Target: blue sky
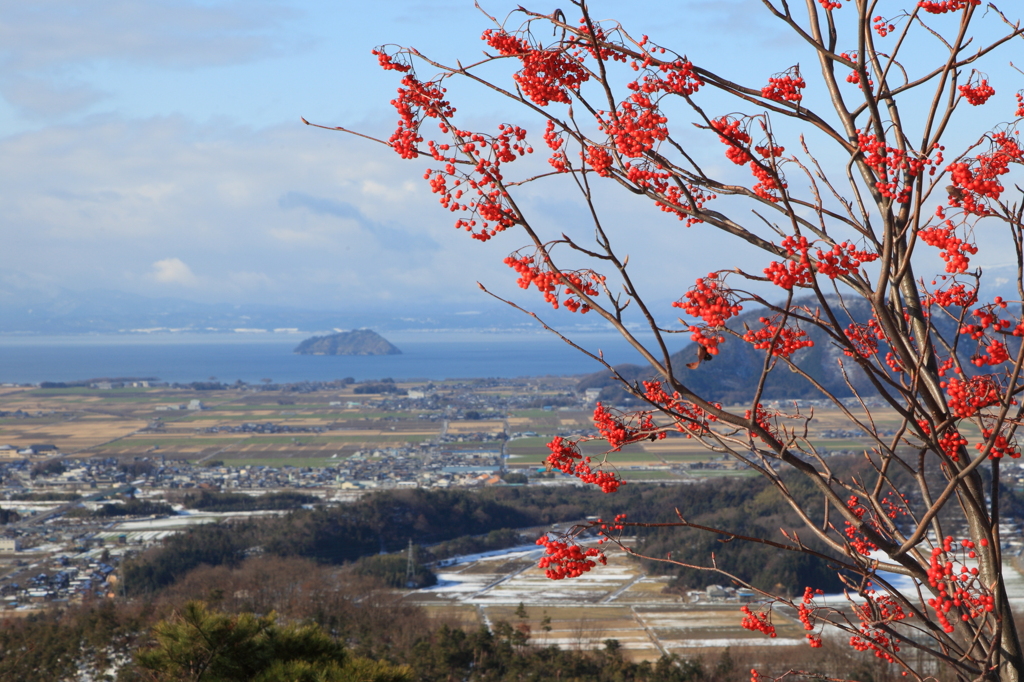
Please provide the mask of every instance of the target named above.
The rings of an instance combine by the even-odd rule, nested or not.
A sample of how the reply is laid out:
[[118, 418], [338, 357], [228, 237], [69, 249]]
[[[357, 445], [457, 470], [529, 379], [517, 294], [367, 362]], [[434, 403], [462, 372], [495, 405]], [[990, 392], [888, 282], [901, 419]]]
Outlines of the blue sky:
[[[523, 238], [507, 234], [483, 246], [456, 232], [422, 180], [423, 167], [363, 140], [301, 126], [299, 117], [387, 136], [397, 119], [389, 104], [398, 80], [379, 70], [369, 51], [380, 43], [410, 44], [447, 62], [479, 56], [486, 19], [469, 1], [380, 0], [374, 3], [309, 0], [0, 0], [0, 219], [5, 237], [0, 264], [0, 289], [9, 294], [106, 289], [203, 301], [280, 304], [340, 310], [352, 306], [394, 306], [396, 311], [435, 306], [471, 310], [481, 302], [477, 279], [504, 293], [515, 293], [512, 274], [499, 263]], [[634, 34], [646, 34], [732, 76], [759, 83], [798, 60], [794, 42], [764, 16], [759, 0], [723, 0], [629, 3], [594, 0], [594, 15], [621, 19]], [[640, 283], [663, 288], [668, 274], [676, 297], [708, 267], [758, 266], [741, 253], [718, 254], [707, 232], [687, 231], [656, 211], [609, 197], [605, 207], [626, 238], [638, 227], [650, 228], [642, 240], [627, 241]], [[553, 229], [586, 235], [576, 201], [552, 189], [528, 189], [524, 201]], [[489, 127], [512, 115], [496, 101], [460, 91], [459, 114]], [[515, 4], [486, 0], [482, 5], [502, 18]]]

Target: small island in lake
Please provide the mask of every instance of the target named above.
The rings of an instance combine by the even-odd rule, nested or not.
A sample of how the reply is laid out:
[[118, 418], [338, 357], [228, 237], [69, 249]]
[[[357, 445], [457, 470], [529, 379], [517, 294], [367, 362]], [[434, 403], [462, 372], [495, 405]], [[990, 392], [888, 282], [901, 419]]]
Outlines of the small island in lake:
[[393, 355], [402, 354], [400, 350], [378, 334], [370, 330], [363, 329], [309, 338], [300, 343], [294, 350], [295, 354], [316, 355]]

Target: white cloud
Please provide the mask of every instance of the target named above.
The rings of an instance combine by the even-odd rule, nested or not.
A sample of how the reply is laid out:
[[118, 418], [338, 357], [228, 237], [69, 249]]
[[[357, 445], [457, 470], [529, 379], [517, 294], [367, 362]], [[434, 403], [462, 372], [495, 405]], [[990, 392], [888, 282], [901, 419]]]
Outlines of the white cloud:
[[[129, 121], [96, 116], [81, 125], [66, 125], [0, 138], [0, 186], [5, 187], [5, 201], [0, 203], [0, 223], [5, 225], [5, 248], [0, 254], [0, 269], [20, 278], [43, 272], [56, 286], [72, 290], [109, 289], [164, 296], [172, 283], [178, 295], [209, 301], [333, 307], [397, 298], [416, 306], [433, 302], [480, 300], [475, 285], [509, 250], [506, 244], [482, 245], [452, 231], [451, 218], [428, 192], [402, 192], [404, 201], [390, 201], [363, 194], [363, 181], [396, 188], [422, 185], [422, 167], [363, 141], [292, 125], [255, 130], [221, 124], [198, 125], [175, 116]], [[457, 281], [443, 273], [464, 273]]]
[[198, 279], [186, 263], [175, 257], [160, 260], [153, 263], [152, 268], [151, 277], [161, 284], [177, 284], [189, 287], [195, 287], [198, 283]]
[[190, 0], [169, 0], [162, 2], [140, 2], [136, 0], [34, 0], [30, 2], [0, 0], [0, 91], [5, 100], [23, 114], [50, 119], [85, 109], [105, 97], [104, 89], [88, 83], [91, 77], [114, 64], [179, 69], [240, 64], [293, 50], [286, 49], [273, 29], [295, 13], [272, 0], [247, 1], [231, 0], [212, 4]]
[[[491, 301], [475, 286], [478, 280], [496, 293], [551, 316], [537, 292], [517, 289], [514, 274], [501, 259], [529, 242], [520, 230], [511, 230], [483, 244], [452, 228], [456, 217], [441, 207], [422, 179], [423, 163], [405, 161], [389, 150], [360, 139], [294, 125], [255, 129], [217, 123], [197, 124], [176, 116], [127, 121], [112, 117], [94, 117], [79, 125], [54, 126], [0, 139], [0, 185], [6, 189], [0, 217], [5, 233], [0, 270], [25, 281], [42, 272], [51, 286], [77, 291], [105, 288], [151, 296], [179, 296], [208, 302], [259, 303], [337, 309], [386, 305], [398, 315], [446, 308], [470, 312]], [[623, 253], [630, 253], [634, 281], [657, 295], [676, 299], [707, 268], [742, 266], [755, 272], [763, 259], [744, 263], [735, 249], [724, 254], [712, 229], [687, 228], [649, 204], [612, 190], [597, 197], [610, 235]], [[541, 234], [588, 239], [594, 230], [577, 195], [554, 182], [523, 189], [518, 201]], [[533, 173], [545, 163], [543, 157], [523, 160], [510, 173]], [[581, 259], [565, 250], [574, 267], [584, 267]], [[367, 193], [368, 185], [384, 191]]]
[[5, 62], [20, 69], [56, 69], [85, 60], [132, 60], [164, 66], [185, 67], [243, 62], [269, 53], [275, 48], [267, 30], [293, 13], [279, 2], [230, 0], [216, 3], [197, 2], [193, 0], [171, 0], [160, 2], [139, 2], [135, 0], [35, 0], [28, 2], [17, 0], [0, 0], [0, 13], [5, 19], [0, 25], [0, 42]]

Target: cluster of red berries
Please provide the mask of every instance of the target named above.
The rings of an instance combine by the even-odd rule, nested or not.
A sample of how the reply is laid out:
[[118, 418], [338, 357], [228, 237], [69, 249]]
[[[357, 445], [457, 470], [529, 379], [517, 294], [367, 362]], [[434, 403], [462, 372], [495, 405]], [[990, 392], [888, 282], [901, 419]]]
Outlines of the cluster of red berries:
[[[866, 556], [877, 549], [877, 545], [867, 539], [859, 530], [857, 526], [847, 520], [845, 523], [845, 533], [853, 549], [860, 554]], [[862, 522], [867, 512], [867, 508], [860, 503], [859, 497], [854, 495], [849, 498], [846, 504], [847, 508]], [[869, 515], [869, 523], [877, 529], [877, 524]]]
[[992, 340], [984, 347], [984, 352], [979, 352], [972, 356], [971, 362], [978, 367], [982, 367], [986, 365], [997, 365], [1009, 361], [1010, 357], [1006, 344], [1000, 341]]
[[725, 156], [736, 165], [744, 165], [753, 159], [748, 150], [752, 137], [741, 127], [743, 121], [727, 116], [711, 120], [711, 128], [719, 134], [719, 140], [728, 146]]
[[988, 83], [987, 79], [982, 79], [975, 84], [970, 83], [959, 86], [958, 89], [966, 101], [973, 106], [983, 105], [995, 92], [994, 88]]
[[[580, 26], [578, 34], [570, 36], [568, 40], [579, 45], [580, 49], [571, 54], [582, 62], [587, 54], [602, 61], [608, 60], [625, 62], [629, 59], [623, 51], [624, 47], [621, 43], [613, 43], [609, 41], [607, 32], [598, 21], [591, 24], [593, 31], [586, 24], [586, 17], [581, 17], [579, 21]], [[666, 51], [662, 47], [661, 54]]]
[[[761, 403], [758, 403], [753, 415], [749, 409], [744, 412], [744, 418], [751, 421], [752, 415], [756, 424], [772, 436], [777, 438], [778, 432], [776, 421], [778, 417], [778, 412], [771, 411], [763, 406]], [[750, 430], [750, 436], [754, 437], [755, 433]]]
[[585, 154], [581, 152], [581, 157], [585, 163], [591, 167], [599, 176], [606, 177], [609, 175], [609, 169], [612, 165], [613, 161], [611, 154], [602, 147], [592, 145], [588, 146]]
[[934, 159], [927, 156], [912, 156], [905, 150], [887, 145], [885, 140], [858, 130], [858, 146], [864, 157], [865, 163], [874, 170], [877, 178], [875, 185], [883, 197], [892, 199], [897, 203], [909, 203], [912, 189], [909, 179], [920, 175], [925, 168], [929, 167], [929, 174], [933, 176], [943, 161], [943, 147], [937, 144], [932, 148], [937, 152]]
[[842, 4], [841, 0], [818, 0], [819, 4], [827, 11], [841, 8]]
[[554, 122], [548, 119], [543, 137], [546, 144], [553, 152], [552, 156], [548, 159], [549, 164], [558, 172], [568, 172], [568, 161], [564, 151], [565, 141], [564, 133], [561, 131], [556, 131]]
[[578, 60], [571, 57], [562, 49], [536, 49], [526, 41], [504, 31], [487, 29], [482, 35], [482, 39], [504, 56], [516, 56], [522, 63], [522, 69], [512, 76], [523, 93], [538, 106], [547, 106], [551, 101], [571, 104], [570, 92], [579, 90], [580, 86], [590, 78], [589, 73]]
[[945, 220], [943, 225], [919, 230], [918, 237], [927, 244], [940, 249], [939, 257], [946, 262], [945, 271], [954, 274], [967, 272], [970, 262], [970, 255], [976, 254], [978, 250], [977, 246], [955, 235], [955, 228], [951, 220]]
[[[710, 432], [710, 423], [717, 422], [717, 417], [692, 403], [682, 400], [678, 392], [674, 392], [670, 397], [664, 390], [660, 381], [643, 381], [645, 398], [653, 404], [657, 405], [664, 411], [669, 412], [675, 415], [677, 428], [689, 438], [694, 435], [701, 436]], [[714, 407], [722, 407], [717, 402]], [[663, 432], [658, 436], [664, 436]]]
[[799, 66], [793, 66], [786, 71], [770, 77], [767, 86], [763, 87], [761, 93], [764, 98], [776, 101], [786, 101], [798, 103], [802, 100], [801, 90], [806, 87], [806, 83], [800, 74]]
[[957, 462], [960, 460], [959, 454], [962, 447], [966, 446], [969, 443], [955, 427], [948, 427], [938, 440], [938, 444], [941, 451], [952, 461]]
[[960, 333], [969, 335], [974, 340], [978, 340], [984, 337], [987, 329], [992, 328], [993, 332], [998, 333], [1013, 326], [1012, 321], [1000, 319], [995, 309], [1006, 309], [1007, 303], [1000, 297], [995, 297], [993, 303], [974, 310], [971, 314], [978, 319], [978, 324], [965, 324], [961, 326]]
[[[752, 173], [758, 182], [752, 186], [752, 191], [759, 197], [776, 204], [779, 200], [778, 191], [785, 189], [789, 186], [780, 180], [777, 168], [774, 163], [769, 166], [765, 166], [751, 159], [749, 166]], [[767, 155], [762, 147], [756, 147], [755, 151]], [[771, 149], [781, 154], [783, 148], [779, 147]]]
[[1018, 118], [1024, 117], [1024, 91], [1018, 91], [1015, 96], [1017, 103], [1017, 107], [1015, 111], [1014, 116]]
[[851, 636], [849, 644], [857, 651], [872, 651], [875, 656], [890, 663], [897, 663], [893, 654], [900, 652], [898, 641], [877, 626], [899, 621], [912, 617], [912, 613], [906, 613], [900, 604], [889, 595], [878, 595], [871, 591], [865, 592], [866, 601], [863, 605], [855, 606], [854, 610], [861, 622], [860, 630], [861, 636]]
[[953, 415], [958, 418], [968, 418], [982, 409], [1000, 403], [1000, 392], [993, 375], [976, 375], [964, 380], [952, 377], [945, 381], [940, 382], [940, 387], [945, 388], [947, 393], [949, 406]]
[[893, 372], [901, 373], [905, 371], [904, 367], [897, 356], [892, 352], [888, 352], [885, 357], [885, 362]]
[[[977, 300], [977, 289], [968, 289], [965, 284], [955, 282], [945, 289], [937, 290], [927, 295], [924, 300], [925, 306], [929, 307], [936, 305], [943, 308], [954, 307], [966, 307], [974, 304]], [[933, 280], [932, 285], [936, 284]]]
[[[994, 610], [994, 598], [977, 577], [979, 572], [977, 568], [969, 568], [963, 564], [965, 559], [973, 559], [977, 556], [975, 543], [968, 539], [961, 540], [958, 549], [954, 540], [950, 535], [943, 539], [943, 545], [932, 549], [927, 575], [929, 584], [938, 592], [937, 596], [927, 600], [928, 605], [935, 609], [937, 619], [945, 632], [953, 632], [954, 626], [948, 620], [950, 612], [959, 613], [960, 619], [965, 622]], [[989, 542], [983, 538], [979, 544], [985, 548]], [[950, 554], [958, 554], [956, 563], [950, 559]]]
[[981, 198], [987, 198], [997, 202], [1004, 188], [997, 180], [999, 176], [1009, 173], [1009, 163], [1024, 163], [1024, 152], [1015, 138], [1008, 136], [1004, 130], [990, 135], [990, 150], [969, 160], [951, 164], [948, 169], [953, 186], [961, 191], [950, 193], [949, 205], [963, 208], [965, 212], [986, 216], [989, 212]]
[[854, 357], [854, 352], [864, 358], [868, 358], [878, 353], [878, 341], [886, 339], [883, 331], [876, 320], [872, 318], [866, 324], [852, 323], [845, 329], [845, 335], [853, 346], [853, 350], [844, 348], [844, 354], [850, 357]]
[[627, 179], [640, 189], [649, 192], [655, 200], [660, 210], [676, 214], [680, 220], [684, 220], [686, 228], [703, 221], [694, 214], [703, 208], [706, 201], [716, 198], [714, 194], [708, 194], [693, 185], [687, 185], [685, 191], [675, 184], [670, 184], [669, 180], [673, 178], [673, 174], [664, 170], [663, 166], [649, 159], [643, 159], [636, 163], [627, 161], [622, 165]]
[[685, 226], [688, 227], [704, 221], [694, 214], [703, 209], [706, 202], [717, 198], [715, 194], [709, 193], [698, 187], [688, 184], [685, 192], [676, 185], [668, 185], [663, 193], [665, 200], [656, 201], [658, 206], [662, 211], [676, 214], [680, 220], [685, 220]]
[[[558, 272], [550, 268], [550, 259], [546, 256], [539, 258], [532, 256], [523, 256], [516, 252], [505, 258], [503, 262], [519, 274], [516, 284], [523, 289], [527, 289], [532, 285], [542, 292], [546, 301], [551, 304], [554, 309], [558, 309], [560, 304], [571, 312], [586, 313], [592, 308], [581, 300], [581, 296], [596, 297], [606, 277], [591, 270], [566, 271]], [[559, 291], [562, 287], [565, 298], [560, 300]]]
[[971, 6], [976, 6], [981, 4], [981, 0], [921, 0], [918, 4], [919, 7], [932, 14], [940, 14], [965, 9]]
[[982, 429], [982, 442], [977, 444], [976, 448], [983, 453], [989, 441], [991, 441], [991, 445], [989, 448], [988, 459], [999, 459], [1005, 456], [1015, 459], [1020, 458], [1021, 454], [1019, 446], [1014, 440], [1011, 440], [1002, 434], [996, 434], [993, 429]]
[[604, 408], [599, 401], [595, 408], [593, 419], [596, 427], [601, 437], [606, 440], [611, 451], [618, 451], [623, 445], [653, 437], [660, 440], [665, 437], [664, 431], [658, 430], [650, 412], [639, 412], [632, 415], [637, 421], [636, 427], [630, 427], [622, 419], [615, 416]]
[[[755, 160], [750, 151], [751, 138], [742, 121], [729, 116], [711, 120], [711, 128], [719, 134], [719, 140], [728, 146], [724, 155], [736, 165], [749, 164], [752, 173], [758, 181], [751, 190], [762, 199], [775, 203], [779, 200], [777, 192], [786, 188], [787, 184], [783, 182], [776, 163], [763, 164]], [[784, 151], [784, 147], [777, 145], [769, 138], [768, 144], [754, 147], [755, 151], [767, 160], [780, 156]]]
[[537, 540], [536, 544], [545, 547], [547, 555], [541, 558], [538, 564], [540, 568], [546, 569], [545, 574], [549, 579], [556, 580], [573, 577], [577, 577], [591, 570], [596, 564], [595, 559], [602, 565], [606, 564], [606, 556], [599, 550], [592, 547], [585, 549], [574, 543], [571, 544], [560, 540], [552, 540], [545, 535]]
[[957, 374], [962, 374], [962, 369], [959, 367], [955, 367], [956, 361], [954, 357], [950, 356], [944, 359], [938, 366], [937, 372], [938, 376], [943, 377], [951, 370]]
[[402, 158], [410, 159], [418, 157], [418, 144], [424, 140], [419, 134], [419, 128], [424, 117], [441, 119], [442, 124], [455, 114], [455, 109], [444, 97], [446, 90], [435, 82], [420, 82], [413, 74], [406, 74], [403, 78], [396, 98], [390, 101], [399, 113], [398, 127], [389, 139], [389, 143]]
[[394, 70], [405, 73], [411, 70], [412, 66], [406, 63], [395, 61], [396, 57], [388, 54], [383, 47], [379, 47], [370, 52], [377, 57], [379, 66], [384, 70]]
[[605, 493], [615, 492], [618, 488], [626, 483], [614, 473], [602, 470], [595, 471], [591, 465], [591, 457], [582, 455], [576, 442], [557, 436], [547, 445], [551, 452], [546, 461], [554, 468], [565, 473], [579, 478], [582, 482], [596, 485]]
[[894, 520], [900, 516], [905, 516], [909, 515], [909, 501], [906, 495], [899, 493], [891, 493], [884, 496], [880, 501], [880, 506], [884, 508], [887, 517]]
[[810, 259], [808, 254], [810, 245], [806, 237], [787, 236], [781, 243], [788, 256], [795, 256], [799, 254], [799, 260], [789, 260], [784, 263], [773, 262], [763, 271], [769, 280], [781, 288], [789, 290], [796, 286], [808, 286], [813, 278]]
[[653, 63], [653, 59], [649, 53], [643, 62], [633, 61], [631, 65], [634, 70], [645, 69], [646, 73], [641, 79], [627, 84], [628, 89], [649, 94], [660, 92], [689, 96], [695, 93], [704, 84], [690, 61], [684, 60], [660, 63], [657, 68], [665, 77], [649, 69]]
[[[855, 70], [846, 76], [846, 82], [857, 85], [859, 88], [863, 89], [863, 85], [861, 81], [860, 72]], [[840, 54], [840, 57], [854, 63], [858, 61], [858, 51], [848, 52], [844, 52]], [[867, 84], [869, 88], [873, 88], [874, 84], [873, 79], [866, 73]]]
[[665, 171], [663, 166], [648, 159], [643, 159], [636, 163], [628, 161], [624, 162], [623, 166], [627, 179], [639, 188], [662, 194], [670, 187], [669, 183], [672, 173]]
[[718, 346], [724, 341], [724, 337], [718, 332], [725, 328], [727, 320], [743, 311], [733, 293], [725, 284], [719, 273], [710, 273], [705, 277], [697, 279], [695, 285], [687, 291], [682, 299], [673, 303], [673, 307], [682, 308], [689, 316], [702, 318], [704, 326], [691, 325], [688, 330], [692, 333], [691, 339], [701, 345], [712, 355], [718, 354]]
[[453, 145], [428, 142], [429, 153], [435, 160], [445, 162], [443, 170], [428, 169], [423, 177], [429, 181], [433, 193], [439, 194], [441, 205], [453, 212], [468, 212], [471, 218], [458, 218], [454, 227], [470, 231], [474, 239], [485, 241], [516, 224], [518, 216], [511, 206], [507, 192], [501, 188], [502, 176], [501, 166], [534, 151], [525, 140], [526, 130], [518, 126], [504, 124], [498, 125], [498, 135], [492, 136], [456, 129], [442, 121], [442, 130], [451, 133], [455, 141], [454, 150], [468, 158], [474, 165], [470, 171], [461, 170], [455, 165], [456, 157], [452, 155]]
[[1004, 334], [1014, 326], [1013, 321], [1001, 319], [996, 310], [1007, 308], [1007, 303], [1000, 297], [995, 297], [994, 302], [972, 311], [972, 316], [977, 319], [977, 324], [961, 324], [960, 333], [967, 335], [973, 340], [978, 341], [978, 351], [971, 357], [971, 362], [979, 367], [1002, 364], [1010, 359], [1008, 348], [1004, 342], [991, 338], [988, 330], [996, 334]]
[[685, 226], [689, 227], [703, 221], [695, 214], [703, 209], [705, 203], [716, 198], [714, 194], [708, 193], [696, 186], [687, 184], [685, 190], [670, 181], [674, 174], [665, 170], [663, 166], [649, 159], [643, 159], [635, 163], [628, 161], [624, 162], [623, 167], [627, 179], [640, 189], [652, 193], [658, 207], [663, 211], [676, 214], [679, 219], [685, 221]]
[[771, 611], [770, 606], [767, 611], [754, 613], [747, 605], [741, 606], [741, 612], [745, 614], [741, 622], [741, 626], [745, 629], [762, 632], [772, 638], [776, 637], [776, 630], [771, 621]]
[[880, 15], [875, 17], [871, 20], [874, 21], [873, 28], [880, 37], [886, 37], [887, 35], [895, 30], [895, 26]]
[[[812, 603], [815, 596], [824, 594], [822, 590], [816, 590], [810, 587], [806, 587], [801, 603], [797, 606], [799, 620], [803, 625], [805, 630], [810, 631], [814, 629], [814, 618], [815, 610]], [[820, 648], [822, 645], [821, 635], [808, 634], [806, 636], [812, 648]]]
[[770, 318], [763, 317], [758, 320], [763, 325], [761, 329], [747, 331], [743, 336], [743, 340], [752, 344], [755, 349], [770, 349], [770, 355], [787, 358], [801, 348], [812, 347], [814, 343], [803, 330], [797, 327], [785, 326], [781, 327], [777, 324], [779, 315]]
[[857, 250], [853, 244], [846, 241], [840, 244], [834, 244], [830, 251], [823, 251], [819, 249], [816, 252], [816, 270], [834, 280], [839, 277], [858, 274], [861, 264], [868, 262], [872, 262], [878, 259], [878, 254], [863, 250]]
[[628, 514], [622, 513], [615, 515], [613, 523], [606, 523], [600, 517], [590, 524], [592, 528], [596, 529], [598, 534], [602, 536], [597, 542], [598, 546], [614, 540], [608, 533], [613, 532], [619, 535], [624, 528], [624, 522]]
[[658, 111], [657, 107], [648, 96], [640, 93], [634, 93], [629, 100], [623, 101], [615, 112], [598, 113], [599, 128], [610, 136], [620, 154], [632, 158], [640, 157], [653, 148], [656, 143], [665, 139], [669, 134], [666, 124], [668, 119]]

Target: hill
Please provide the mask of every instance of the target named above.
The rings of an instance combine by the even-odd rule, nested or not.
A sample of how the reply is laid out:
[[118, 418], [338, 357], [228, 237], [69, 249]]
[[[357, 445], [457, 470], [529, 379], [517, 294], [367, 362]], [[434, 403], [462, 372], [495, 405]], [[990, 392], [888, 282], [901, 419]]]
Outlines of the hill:
[[[698, 359], [697, 344], [690, 343], [671, 356], [674, 374], [697, 394], [722, 404], [733, 404], [749, 400], [753, 394], [764, 363], [765, 351], [754, 349], [753, 345], [734, 337], [727, 337], [717, 356], [692, 368], [686, 366]], [[796, 365], [837, 397], [851, 397], [852, 393], [839, 365], [841, 359], [853, 385], [863, 395], [874, 395], [875, 391], [856, 365], [821, 329], [805, 324], [803, 328], [814, 343], [813, 347], [800, 349], [792, 357]], [[817, 399], [823, 397], [811, 384], [779, 362], [770, 373], [766, 381], [763, 398], [768, 400], [783, 399]], [[627, 396], [609, 372], [602, 371], [584, 377], [577, 386], [580, 392], [592, 387], [602, 389], [601, 400], [622, 403]], [[615, 368], [628, 381], [643, 381], [654, 377], [654, 372], [648, 367], [624, 363]], [[742, 335], [745, 325], [754, 328], [761, 327], [757, 320], [766, 313], [761, 308], [743, 312], [729, 327]], [[851, 320], [864, 324], [870, 317], [870, 311], [866, 303], [858, 301], [847, 307], [854, 319], [843, 320], [844, 325]]]
[[401, 354], [400, 350], [385, 339], [373, 331], [364, 329], [309, 338], [305, 340], [295, 348], [294, 353], [310, 355], [394, 355]]

